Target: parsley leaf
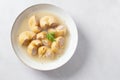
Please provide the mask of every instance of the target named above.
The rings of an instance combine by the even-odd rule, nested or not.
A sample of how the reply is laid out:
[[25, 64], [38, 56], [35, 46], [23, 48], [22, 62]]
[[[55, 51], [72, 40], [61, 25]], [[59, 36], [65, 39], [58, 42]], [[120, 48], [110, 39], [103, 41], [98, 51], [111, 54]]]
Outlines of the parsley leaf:
[[55, 33], [53, 32], [51, 33], [47, 33], [47, 36], [46, 34], [47, 39], [53, 42], [54, 40], [55, 42]]

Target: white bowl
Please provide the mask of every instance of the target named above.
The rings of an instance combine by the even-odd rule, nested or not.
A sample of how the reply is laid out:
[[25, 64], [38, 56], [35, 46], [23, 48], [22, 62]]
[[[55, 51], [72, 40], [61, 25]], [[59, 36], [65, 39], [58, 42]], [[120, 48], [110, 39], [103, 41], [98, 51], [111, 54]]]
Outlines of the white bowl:
[[[41, 70], [52, 70], [57, 68], [63, 65], [68, 62], [73, 55], [76, 49], [78, 41], [78, 33], [75, 23], [71, 17], [62, 9], [58, 7], [54, 6], [56, 5], [46, 4], [37, 4], [39, 5], [35, 5], [30, 7], [25, 10], [19, 15], [15, 21], [11, 31], [11, 40], [13, 48], [16, 54], [21, 61], [28, 66], [34, 69]], [[18, 31], [19, 27], [19, 24], [20, 26], [22, 20], [23, 20], [25, 16], [30, 14], [31, 13], [35, 11], [42, 11], [40, 10], [44, 10], [52, 12], [56, 14], [62, 19], [64, 20], [68, 28], [67, 28], [69, 32], [69, 38], [68, 42], [69, 41], [66, 49], [63, 55], [58, 59], [48, 63], [44, 64], [41, 63], [34, 60], [29, 57], [30, 56], [25, 55], [25, 52], [22, 51], [17, 42], [17, 35], [16, 35]]]

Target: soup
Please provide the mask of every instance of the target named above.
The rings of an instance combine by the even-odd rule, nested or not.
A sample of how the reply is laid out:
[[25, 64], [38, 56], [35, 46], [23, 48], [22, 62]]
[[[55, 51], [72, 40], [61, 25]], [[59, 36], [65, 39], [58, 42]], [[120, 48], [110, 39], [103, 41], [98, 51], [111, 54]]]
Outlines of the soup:
[[68, 38], [68, 33], [67, 26], [65, 24], [64, 20], [63, 20], [56, 15], [52, 13], [48, 12], [44, 12], [46, 11], [42, 12], [37, 12], [31, 13], [31, 14], [26, 16], [22, 22], [19, 29], [18, 34], [18, 39], [17, 39], [20, 46], [24, 50], [25, 50], [27, 55], [35, 60], [42, 61], [49, 61], [57, 59], [64, 54], [64, 52], [66, 47], [67, 41], [66, 41]]

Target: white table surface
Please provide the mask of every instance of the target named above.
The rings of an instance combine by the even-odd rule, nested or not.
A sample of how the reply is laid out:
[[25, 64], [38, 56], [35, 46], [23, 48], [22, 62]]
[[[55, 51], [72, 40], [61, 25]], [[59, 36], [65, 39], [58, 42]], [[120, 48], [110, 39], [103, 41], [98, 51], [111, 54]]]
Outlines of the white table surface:
[[[1, 0], [0, 3], [0, 80], [120, 80], [120, 0]], [[75, 54], [69, 62], [60, 68], [56, 70], [44, 72], [45, 71], [40, 71], [34, 70], [24, 65], [16, 56], [11, 46], [10, 35], [11, 30], [13, 23], [18, 15], [25, 9], [30, 6], [35, 4], [39, 4], [40, 3], [50, 3], [58, 6], [66, 10], [74, 19], [77, 25], [79, 32], [79, 42], [78, 47], [75, 53]]]

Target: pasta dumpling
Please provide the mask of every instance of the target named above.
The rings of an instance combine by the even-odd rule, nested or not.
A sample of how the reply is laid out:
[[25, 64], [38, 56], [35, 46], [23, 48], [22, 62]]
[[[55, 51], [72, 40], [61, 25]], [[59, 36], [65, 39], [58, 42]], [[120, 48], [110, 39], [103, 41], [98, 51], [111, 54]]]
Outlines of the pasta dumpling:
[[57, 20], [52, 16], [45, 16], [40, 19], [40, 24], [41, 28], [45, 29], [49, 27], [55, 27], [57, 24]]
[[31, 16], [28, 22], [28, 23], [30, 30], [36, 33], [40, 32], [41, 31], [41, 27], [38, 26], [38, 22], [35, 16], [33, 14], [32, 18]]
[[59, 25], [56, 29], [56, 35], [55, 33], [56, 37], [62, 36], [65, 36], [66, 34], [66, 29], [63, 25]]
[[46, 38], [46, 36], [47, 32], [45, 31], [41, 31], [43, 32], [38, 33], [36, 37], [36, 38], [40, 40]]
[[45, 53], [43, 57], [44, 58], [50, 59], [54, 59], [55, 55], [53, 51], [49, 48], [48, 48]]
[[57, 40], [56, 41], [52, 43], [51, 48], [53, 52], [58, 53], [60, 49], [64, 47], [64, 38], [63, 37], [59, 37], [55, 39]]
[[27, 50], [27, 51], [29, 54], [34, 56], [37, 55], [38, 51], [38, 47], [42, 45], [42, 42], [39, 40], [34, 40], [28, 45]]
[[44, 46], [42, 46], [38, 48], [38, 53], [40, 59], [45, 53], [47, 51], [48, 47]]
[[59, 48], [63, 48], [64, 47], [64, 43], [65, 41], [64, 37], [60, 37], [56, 38], [56, 41], [59, 47]]
[[36, 34], [33, 32], [29, 31], [26, 31], [22, 32], [19, 36], [19, 42], [21, 45], [25, 45], [25, 46], [29, 44], [32, 39], [34, 39]]
[[37, 54], [37, 47], [34, 45], [29, 45], [27, 49], [28, 54], [32, 56], [38, 55]]
[[40, 40], [39, 40], [33, 40], [30, 44], [38, 47], [43, 44], [42, 43]]
[[41, 31], [41, 27], [35, 26], [34, 26], [30, 28], [31, 30], [32, 31], [36, 33], [39, 33]]
[[59, 46], [57, 42], [55, 41], [54, 41], [51, 46], [52, 51], [55, 53], [57, 53], [59, 50]]
[[47, 30], [49, 31], [47, 32], [51, 33], [55, 33], [55, 35], [57, 31], [56, 30], [56, 29], [51, 28]]
[[33, 16], [31, 16], [28, 22], [28, 24], [30, 27], [37, 26], [38, 26], [38, 23], [36, 18], [34, 14]]
[[47, 39], [44, 39], [42, 40], [42, 44], [45, 46], [50, 47], [52, 42], [46, 38]]

